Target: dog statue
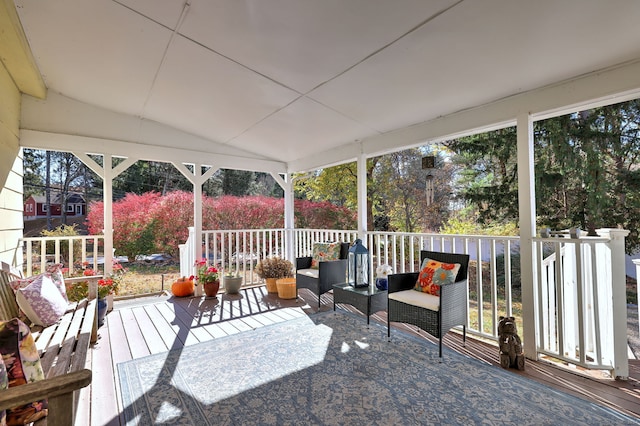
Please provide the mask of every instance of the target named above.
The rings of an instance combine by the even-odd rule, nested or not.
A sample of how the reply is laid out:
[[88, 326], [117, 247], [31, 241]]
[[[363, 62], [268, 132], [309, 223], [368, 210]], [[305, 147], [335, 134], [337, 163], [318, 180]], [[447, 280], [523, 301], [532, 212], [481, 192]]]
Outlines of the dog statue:
[[520, 338], [517, 333], [517, 328], [514, 317], [506, 317], [500, 316], [500, 320], [498, 326], [498, 331], [500, 355], [500, 363], [502, 367], [506, 369], [510, 367], [516, 368], [519, 370], [524, 370], [525, 362], [525, 358], [522, 350], [522, 346]]

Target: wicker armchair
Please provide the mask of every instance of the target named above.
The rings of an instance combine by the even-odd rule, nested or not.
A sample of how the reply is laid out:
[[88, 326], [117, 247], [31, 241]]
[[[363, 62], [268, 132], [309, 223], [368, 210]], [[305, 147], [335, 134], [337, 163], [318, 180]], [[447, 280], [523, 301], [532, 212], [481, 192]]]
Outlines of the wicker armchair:
[[461, 325], [463, 329], [463, 344], [466, 340], [467, 308], [468, 276], [469, 255], [425, 251], [421, 251], [421, 262], [426, 258], [448, 263], [457, 263], [461, 265], [454, 283], [441, 286], [440, 297], [425, 294], [435, 306], [431, 309], [404, 302], [408, 299], [414, 299], [414, 295], [422, 296], [423, 294], [413, 290], [418, 277], [418, 272], [413, 273], [393, 274], [388, 276], [388, 338], [391, 338], [390, 322], [400, 322], [412, 324], [439, 339], [439, 357], [442, 358], [442, 338], [452, 327]]
[[320, 262], [318, 269], [311, 269], [312, 257], [302, 257], [296, 259], [296, 291], [301, 288], [306, 288], [311, 290], [318, 298], [318, 309], [321, 305], [320, 296], [332, 289], [334, 284], [338, 284], [346, 282], [347, 259], [350, 243], [341, 243], [340, 256], [340, 260]]

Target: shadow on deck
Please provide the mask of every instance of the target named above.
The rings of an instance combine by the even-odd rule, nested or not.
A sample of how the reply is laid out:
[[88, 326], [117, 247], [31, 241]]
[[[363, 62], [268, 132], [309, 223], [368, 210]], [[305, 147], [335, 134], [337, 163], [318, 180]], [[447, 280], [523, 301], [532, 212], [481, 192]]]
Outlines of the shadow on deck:
[[[124, 424], [118, 381], [116, 379], [118, 363], [174, 349], [284, 321], [317, 312], [317, 298], [307, 290], [300, 290], [298, 299], [285, 300], [266, 292], [265, 287], [243, 288], [238, 296], [221, 294], [216, 298], [176, 298], [165, 296], [146, 297], [116, 302], [114, 310], [108, 315], [104, 326], [100, 328], [100, 339], [93, 349], [92, 354], [93, 381], [91, 387], [81, 395], [81, 403], [91, 403], [91, 418], [75, 424], [112, 425]], [[509, 370], [512, 372], [581, 398], [609, 407], [629, 415], [640, 417], [640, 362], [630, 361], [630, 376], [628, 381], [619, 381], [566, 369], [548, 363], [527, 360], [525, 371]], [[444, 343], [447, 347], [491, 365], [500, 366], [497, 346], [468, 337], [466, 347], [462, 346], [461, 334], [450, 332], [445, 338]], [[436, 343], [435, 339], [410, 325], [394, 324], [397, 328]], [[333, 310], [333, 297], [330, 292], [322, 296], [321, 311]], [[386, 325], [386, 312], [379, 312], [371, 317], [372, 321]], [[338, 305], [338, 309], [343, 309], [356, 313], [360, 313], [349, 305]]]

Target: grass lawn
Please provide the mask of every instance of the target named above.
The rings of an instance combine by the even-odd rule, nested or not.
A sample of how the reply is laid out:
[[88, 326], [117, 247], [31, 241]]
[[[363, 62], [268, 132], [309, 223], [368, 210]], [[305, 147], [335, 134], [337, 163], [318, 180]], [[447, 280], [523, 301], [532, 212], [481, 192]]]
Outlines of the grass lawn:
[[133, 263], [131, 264], [126, 264], [125, 268], [127, 271], [123, 279], [121, 287], [118, 292], [118, 296], [124, 296], [139, 295], [159, 292], [163, 290], [170, 291], [172, 283], [180, 276], [178, 263], [147, 264], [139, 263]]

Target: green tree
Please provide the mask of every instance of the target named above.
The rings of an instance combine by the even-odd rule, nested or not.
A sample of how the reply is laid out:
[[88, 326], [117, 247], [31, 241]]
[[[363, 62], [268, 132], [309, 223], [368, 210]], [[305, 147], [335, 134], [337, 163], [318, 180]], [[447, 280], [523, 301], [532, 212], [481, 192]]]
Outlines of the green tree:
[[458, 190], [457, 195], [466, 202], [472, 204], [477, 210], [477, 219], [481, 224], [515, 222], [518, 217], [517, 159], [516, 128], [508, 128], [449, 141], [446, 146], [456, 154], [452, 159], [459, 169], [456, 185]]
[[24, 172], [23, 177], [24, 197], [25, 201], [29, 196], [42, 194], [45, 186], [45, 181], [43, 177], [44, 157], [44, 151], [31, 149], [23, 149], [23, 166]]
[[[622, 227], [631, 231], [626, 243], [627, 252], [634, 252], [640, 245], [638, 230], [640, 226], [640, 198], [636, 192], [640, 181], [640, 99], [536, 122], [534, 128], [534, 142], [537, 221], [538, 226], [559, 229], [578, 227], [592, 232], [601, 227]], [[457, 187], [459, 196], [477, 210], [479, 223], [485, 224], [518, 223], [516, 144], [515, 128], [509, 128], [448, 142], [448, 146], [456, 153], [454, 161], [461, 166]]]
[[[294, 183], [297, 198], [307, 199], [313, 201], [326, 201], [338, 206], [342, 206], [355, 211], [357, 210], [357, 162], [351, 162], [332, 167], [319, 170], [310, 176], [300, 177]], [[368, 199], [367, 206], [368, 226], [369, 230], [374, 230], [374, 212], [381, 203], [380, 194], [374, 174], [381, 157], [373, 157], [368, 159], [366, 168]]]

